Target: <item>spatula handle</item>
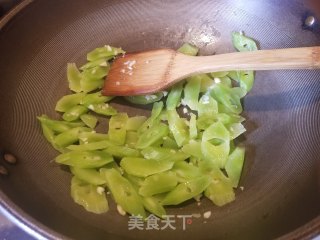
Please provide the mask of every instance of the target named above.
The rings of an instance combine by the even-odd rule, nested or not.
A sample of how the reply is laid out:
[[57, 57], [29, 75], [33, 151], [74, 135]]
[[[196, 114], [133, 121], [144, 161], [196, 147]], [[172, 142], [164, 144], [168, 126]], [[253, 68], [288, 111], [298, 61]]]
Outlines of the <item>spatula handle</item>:
[[320, 47], [315, 47], [294, 48], [271, 50], [262, 50], [250, 52], [242, 52], [200, 57], [192, 57], [192, 64], [193, 72], [213, 72], [218, 71], [241, 70], [267, 70], [290, 69], [311, 69], [320, 68]]

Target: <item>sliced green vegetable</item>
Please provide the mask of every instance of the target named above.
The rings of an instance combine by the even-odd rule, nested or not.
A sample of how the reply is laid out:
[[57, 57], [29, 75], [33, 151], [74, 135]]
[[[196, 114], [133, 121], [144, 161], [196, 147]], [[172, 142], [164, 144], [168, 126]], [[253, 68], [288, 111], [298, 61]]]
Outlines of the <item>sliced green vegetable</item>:
[[174, 172], [168, 171], [169, 172], [164, 172], [155, 174], [148, 177], [141, 183], [141, 186], [139, 190], [139, 194], [145, 197], [151, 196], [157, 194], [167, 192], [173, 190], [176, 186], [178, 182], [177, 179], [176, 175]]
[[70, 169], [73, 175], [74, 175], [79, 179], [89, 184], [98, 185], [102, 185], [106, 183], [106, 181], [100, 174], [96, 169], [85, 169], [73, 167], [70, 167]]
[[88, 107], [92, 104], [100, 104], [108, 102], [114, 98], [114, 96], [103, 96], [100, 91], [99, 92], [88, 94], [85, 95], [81, 100], [80, 104], [84, 105], [84, 106]]
[[161, 205], [177, 205], [200, 194], [201, 193], [208, 187], [211, 181], [210, 177], [208, 176], [202, 176], [193, 180], [182, 183], [179, 184], [175, 189], [168, 193], [161, 203], [163, 204]]
[[217, 101], [207, 94], [204, 94], [200, 99], [198, 105], [198, 110], [197, 108], [198, 114], [198, 116], [201, 117], [205, 115], [211, 117], [211, 119], [214, 115], [218, 114], [218, 105]]
[[137, 142], [136, 148], [141, 149], [143, 149], [150, 146], [155, 143], [159, 140], [162, 140], [162, 138], [168, 135], [168, 127], [167, 125], [163, 123], [158, 123], [160, 124], [154, 125], [147, 130], [142, 133], [139, 137], [138, 141]]
[[40, 122], [45, 125], [53, 131], [59, 133], [69, 130], [73, 128], [79, 127], [83, 127], [85, 124], [81, 122], [70, 122], [53, 120], [48, 117], [49, 116], [43, 115], [39, 117], [37, 117]]
[[249, 71], [250, 70], [246, 71], [234, 71], [230, 72], [228, 76], [234, 80], [238, 82], [239, 82], [241, 88], [245, 89], [248, 93], [252, 88], [254, 83], [254, 71]]
[[220, 103], [232, 113], [239, 114], [242, 112], [242, 106], [240, 100], [245, 94], [241, 88], [231, 88], [226, 86], [222, 84], [216, 84], [211, 90], [211, 95]]
[[198, 103], [200, 91], [201, 79], [201, 75], [197, 75], [190, 77], [186, 80], [186, 84], [184, 88], [184, 97], [182, 101], [183, 105], [187, 105], [191, 110], [197, 110], [198, 108]]
[[244, 36], [242, 32], [233, 32], [232, 35], [232, 41], [234, 46], [237, 50], [241, 52], [246, 51], [253, 51], [258, 50], [256, 43], [254, 40], [245, 36]]
[[97, 48], [87, 54], [87, 60], [90, 61], [95, 61], [101, 59], [110, 59], [110, 57], [113, 57], [119, 54], [124, 54], [125, 52], [120, 48], [116, 48], [108, 45], [103, 46], [105, 47]]
[[89, 127], [93, 129], [96, 127], [98, 121], [97, 117], [94, 116], [90, 114], [84, 114], [80, 116], [80, 119]]
[[77, 105], [71, 108], [62, 115], [62, 117], [65, 121], [69, 121], [69, 122], [77, 120], [81, 117], [80, 116], [88, 112], [88, 108], [84, 107], [86, 106], [79, 105]]
[[103, 191], [100, 193], [98, 189], [101, 188], [87, 183], [82, 181], [76, 177], [73, 177], [71, 183], [71, 195], [74, 201], [78, 204], [84, 207], [87, 211], [99, 214], [107, 212], [109, 209], [108, 202], [105, 195]]
[[60, 147], [56, 145], [54, 141], [55, 137], [54, 131], [51, 129], [46, 125], [42, 123], [41, 124], [43, 134], [49, 143], [51, 143], [52, 146], [58, 151], [62, 153], [66, 151], [63, 147]]
[[208, 128], [209, 126], [218, 121], [216, 114], [215, 116], [214, 116], [207, 114], [200, 116], [197, 120], [197, 128], [200, 130], [204, 130]]
[[245, 153], [245, 149], [240, 147], [236, 147], [235, 149], [229, 156], [225, 166], [225, 169], [229, 178], [230, 178], [232, 186], [234, 187], [238, 187], [244, 162]]
[[160, 147], [147, 147], [141, 151], [141, 154], [147, 159], [165, 160], [176, 161], [183, 161], [189, 158], [191, 156], [190, 155], [183, 152], [168, 148]]
[[179, 147], [173, 138], [172, 138], [168, 136], [167, 136], [163, 138], [163, 146], [164, 148], [179, 149]]
[[108, 188], [109, 188], [116, 203], [120, 205], [125, 211], [135, 216], [141, 215], [145, 219], [146, 215], [143, 204], [139, 196], [130, 182], [120, 174], [120, 173], [113, 169], [107, 169], [101, 168], [100, 172], [105, 179], [106, 179]]
[[207, 92], [212, 86], [216, 84], [212, 78], [207, 74], [200, 74], [201, 78], [200, 92], [203, 93], [203, 92]]
[[222, 84], [228, 87], [232, 88], [232, 83], [231, 79], [227, 76], [223, 76], [225, 77], [215, 78], [214, 81], [216, 82], [220, 82], [217, 84]]
[[136, 149], [124, 146], [111, 145], [105, 149], [103, 150], [106, 152], [118, 158], [127, 157], [139, 157], [141, 156], [140, 152]]
[[189, 129], [189, 137], [190, 139], [194, 139], [197, 138], [198, 133], [197, 130], [197, 122], [196, 115], [192, 113], [190, 114]]
[[203, 156], [201, 148], [201, 142], [195, 141], [196, 140], [192, 140], [187, 144], [186, 144], [182, 147], [182, 151], [195, 157], [201, 159], [203, 158]]
[[168, 118], [169, 128], [172, 133], [177, 144], [180, 147], [189, 140], [189, 131], [188, 127], [182, 119], [181, 119], [176, 111], [177, 110], [168, 110], [167, 112]]
[[125, 113], [118, 113], [110, 118], [109, 123], [109, 128], [108, 132], [109, 138], [111, 141], [117, 145], [124, 145], [124, 144], [126, 140], [126, 128], [128, 117], [129, 116]]
[[218, 206], [222, 206], [235, 200], [235, 194], [232, 185], [231, 181], [219, 170], [218, 171], [217, 169], [212, 172], [211, 173], [212, 179], [210, 185], [206, 188], [205, 192], [205, 196], [209, 198], [212, 202]]
[[59, 134], [55, 137], [54, 142], [57, 146], [62, 147], [66, 147], [70, 145], [79, 141], [79, 135], [82, 131], [83, 132], [91, 131], [91, 129], [83, 127], [78, 127], [66, 131]]
[[103, 67], [109, 67], [108, 59], [109, 60], [113, 58], [113, 55], [112, 57], [108, 57], [103, 59], [99, 59], [94, 61], [89, 62], [85, 64], [81, 67], [80, 68], [81, 70], [85, 70], [93, 68], [98, 66]]
[[77, 92], [81, 92], [82, 90], [80, 82], [81, 82], [81, 74], [77, 67], [75, 63], [68, 63], [67, 68], [67, 77], [69, 85], [69, 89], [72, 91]]
[[229, 154], [230, 149], [230, 145], [229, 142], [223, 142], [218, 145], [215, 145], [211, 143], [208, 141], [202, 141], [201, 146], [202, 153], [204, 157], [205, 160], [208, 160], [214, 162], [216, 165], [217, 166], [221, 168], [224, 168], [225, 165]]
[[230, 141], [230, 136], [229, 132], [221, 122], [216, 122], [212, 124], [203, 132], [202, 141], [209, 141], [211, 140], [216, 139], [227, 142]]
[[105, 140], [108, 140], [109, 138], [107, 134], [97, 133], [93, 131], [89, 131], [91, 132], [81, 132], [79, 135], [79, 140], [86, 144], [89, 143], [93, 142], [97, 142]]
[[180, 180], [183, 179], [182, 181], [185, 182], [199, 177], [202, 176], [201, 172], [199, 168], [192, 165], [184, 161], [179, 161], [181, 162], [176, 162], [173, 167], [172, 170], [174, 172], [180, 177]]
[[236, 138], [246, 131], [245, 127], [240, 123], [233, 123], [229, 125], [228, 124], [228, 129], [230, 133], [230, 139], [232, 140]]
[[195, 46], [188, 43], [184, 43], [177, 51], [186, 55], [195, 56], [196, 56], [199, 50], [200, 49]]
[[107, 116], [111, 116], [117, 114], [117, 110], [115, 109], [107, 103], [97, 103], [95, 104], [91, 104], [87, 107], [91, 110], [96, 113]]
[[87, 78], [83, 76], [82, 75], [81, 82], [81, 88], [83, 92], [88, 93], [102, 88], [104, 81], [103, 79], [98, 79], [94, 80]]
[[132, 103], [137, 104], [143, 105], [150, 104], [156, 102], [157, 102], [163, 98], [163, 92], [160, 92], [156, 93], [148, 95], [129, 96], [123, 98]]
[[227, 76], [229, 72], [224, 71], [222, 72], [214, 72], [210, 73], [210, 76], [214, 78], [219, 78]]
[[106, 67], [97, 66], [89, 69], [85, 69], [82, 73], [82, 82], [85, 78], [88, 81], [92, 81], [99, 80], [103, 78], [107, 75], [110, 68], [109, 65]]
[[134, 186], [135, 190], [138, 192], [140, 187], [142, 184], [144, 180], [144, 178], [139, 177], [128, 174], [124, 172], [123, 175], [126, 179], [128, 179], [130, 183]]
[[109, 140], [101, 140], [103, 141], [92, 142], [88, 143], [88, 142], [83, 143], [85, 144], [77, 145], [71, 145], [67, 147], [69, 150], [76, 151], [83, 151], [100, 150], [105, 149], [111, 145], [112, 145]]
[[104, 165], [113, 161], [113, 157], [109, 154], [105, 152], [101, 151], [73, 151], [71, 152], [63, 153], [56, 157], [55, 161], [58, 163], [75, 167], [82, 168], [96, 168], [101, 167]]
[[139, 139], [138, 134], [136, 131], [127, 131], [126, 136], [126, 145], [128, 145], [128, 147], [135, 148], [138, 140]]
[[175, 110], [177, 106], [178, 106], [180, 102], [183, 89], [183, 83], [181, 82], [176, 84], [171, 88], [171, 89], [168, 95], [166, 102], [166, 109], [169, 110]]
[[166, 171], [171, 169], [174, 163], [173, 161], [165, 160], [157, 160], [153, 159], [137, 158], [126, 157], [121, 160], [120, 165], [127, 173], [132, 175], [135, 176], [141, 177], [145, 177], [158, 173]]
[[142, 200], [142, 202], [146, 210], [147, 210], [151, 213], [161, 218], [163, 218], [166, 214], [166, 212], [164, 208], [160, 203], [159, 200], [153, 197], [143, 197]]
[[59, 99], [56, 105], [55, 110], [59, 112], [66, 112], [72, 108], [73, 107], [79, 104], [85, 96], [85, 94], [83, 93], [78, 93], [74, 94], [66, 95]]
[[127, 119], [126, 126], [126, 130], [129, 131], [137, 131], [147, 119], [145, 116], [134, 116], [136, 117], [131, 117]]
[[138, 130], [139, 135], [147, 130], [156, 123], [160, 122], [158, 118], [163, 108], [163, 102], [155, 102], [152, 109], [151, 115], [141, 126]]

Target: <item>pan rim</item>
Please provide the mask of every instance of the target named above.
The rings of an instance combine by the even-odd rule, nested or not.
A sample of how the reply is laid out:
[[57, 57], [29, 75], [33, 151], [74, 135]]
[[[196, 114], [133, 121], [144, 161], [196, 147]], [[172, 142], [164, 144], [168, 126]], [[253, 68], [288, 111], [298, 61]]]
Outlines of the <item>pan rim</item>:
[[26, 7], [34, 1], [35, 0], [21, 0], [23, 1], [18, 4], [12, 9], [3, 16], [0, 20], [0, 31], [9, 23], [11, 19], [12, 19], [20, 12]]
[[[54, 230], [53, 230], [40, 222], [27, 213], [13, 202], [10, 199], [0, 188], [0, 212], [12, 222], [20, 228], [31, 236], [37, 239], [71, 239], [69, 238]], [[276, 238], [280, 240], [299, 239], [311, 239], [315, 237], [320, 236], [320, 214], [318, 216], [307, 222], [303, 225], [290, 232], [289, 232], [284, 235]], [[5, 26], [9, 24], [11, 20], [19, 14], [23, 10], [36, 0], [23, 0], [0, 19], [0, 33], [4, 28]]]

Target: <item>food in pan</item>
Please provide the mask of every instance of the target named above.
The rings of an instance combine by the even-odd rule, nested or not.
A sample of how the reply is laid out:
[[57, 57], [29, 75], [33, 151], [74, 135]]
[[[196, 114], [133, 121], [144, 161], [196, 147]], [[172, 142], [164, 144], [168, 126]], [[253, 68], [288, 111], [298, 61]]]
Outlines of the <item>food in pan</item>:
[[[87, 211], [99, 214], [109, 211], [107, 192], [109, 192], [120, 209], [132, 215], [146, 217], [148, 212], [160, 217], [166, 214], [165, 206], [180, 204], [192, 198], [200, 201], [202, 197], [208, 197], [216, 206], [222, 206], [235, 200], [235, 188], [238, 188], [245, 157], [245, 148], [235, 144], [235, 139], [244, 132], [241, 99], [251, 90], [254, 80], [254, 71], [218, 72], [193, 76], [165, 91], [150, 95], [124, 97], [128, 101], [135, 104], [153, 104], [151, 116], [129, 116], [124, 112], [119, 112], [112, 104], [113, 97], [103, 96], [100, 91], [114, 57], [126, 53], [121, 49], [107, 45], [87, 53], [87, 63], [78, 68], [74, 62], [67, 65], [67, 78], [71, 92], [57, 102], [55, 110], [61, 114], [61, 120], [54, 120], [45, 115], [38, 117], [45, 137], [60, 154], [55, 159], [56, 163], [69, 166], [72, 174], [71, 187], [71, 195], [75, 202], [83, 206]], [[232, 37], [233, 45], [239, 51], [252, 51], [257, 50], [256, 42], [238, 32], [233, 32]], [[197, 55], [199, 49], [190, 44], [186, 43], [178, 50], [184, 54]], [[97, 133], [96, 126], [102, 121], [108, 121], [109, 128]]]

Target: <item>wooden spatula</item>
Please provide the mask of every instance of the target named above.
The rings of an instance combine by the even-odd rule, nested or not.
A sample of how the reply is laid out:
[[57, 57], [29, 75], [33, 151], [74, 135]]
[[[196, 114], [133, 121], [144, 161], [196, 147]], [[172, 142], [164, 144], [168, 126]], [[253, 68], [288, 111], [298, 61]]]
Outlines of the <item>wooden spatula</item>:
[[298, 48], [271, 50], [264, 50], [249, 52], [240, 52], [209, 56], [189, 56], [182, 54], [170, 49], [162, 49], [124, 55], [115, 60], [106, 79], [103, 91], [103, 95], [129, 96], [127, 95], [140, 95], [152, 93], [165, 89], [177, 82], [189, 76], [202, 73], [236, 70], [267, 70], [290, 69], [311, 69], [320, 68], [320, 47], [307, 47], [303, 48]]

